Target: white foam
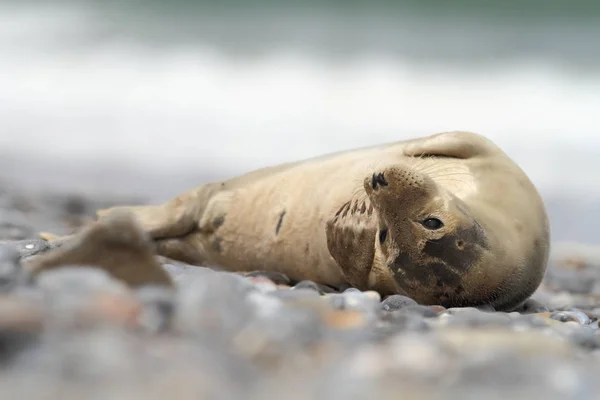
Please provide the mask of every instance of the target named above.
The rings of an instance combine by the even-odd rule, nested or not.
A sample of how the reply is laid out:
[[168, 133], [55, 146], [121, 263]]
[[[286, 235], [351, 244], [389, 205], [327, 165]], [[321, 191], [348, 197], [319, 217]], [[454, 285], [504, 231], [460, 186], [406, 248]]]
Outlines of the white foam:
[[[584, 167], [599, 166], [594, 157], [580, 158], [578, 149], [600, 150], [600, 137], [597, 133], [597, 111], [600, 104], [600, 77], [570, 75], [533, 60], [492, 70], [449, 71], [443, 64], [428, 69], [404, 59], [369, 56], [338, 64], [292, 51], [272, 53], [258, 59], [231, 58], [203, 45], [156, 50], [125, 42], [106, 43], [101, 46], [61, 47], [58, 39], [85, 30], [85, 14], [50, 12], [42, 8], [26, 13], [1, 12], [0, 27], [8, 20], [0, 34], [0, 146], [12, 152], [68, 159], [77, 156], [87, 160], [123, 160], [156, 169], [179, 169], [190, 163], [200, 169], [217, 169], [227, 164], [233, 172], [344, 149], [456, 129], [472, 130], [486, 134], [514, 157], [541, 187], [556, 186], [563, 176], [576, 189], [587, 190], [593, 177], [574, 173]], [[572, 157], [557, 163], [554, 155], [572, 147]]]

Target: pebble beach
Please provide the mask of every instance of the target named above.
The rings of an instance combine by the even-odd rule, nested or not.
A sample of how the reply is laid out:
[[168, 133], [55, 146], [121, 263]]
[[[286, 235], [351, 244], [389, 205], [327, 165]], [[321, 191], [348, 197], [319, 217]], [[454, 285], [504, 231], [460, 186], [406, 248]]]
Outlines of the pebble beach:
[[[101, 268], [72, 262], [32, 275], [26, 266], [53, 250], [37, 236], [40, 229], [66, 233], [90, 220], [96, 209], [116, 205], [128, 199], [94, 199], [63, 193], [35, 193], [4, 183], [0, 195], [0, 348], [0, 390], [6, 399], [193, 399], [310, 399], [317, 398], [340, 399], [481, 399], [533, 399], [594, 399], [600, 387], [597, 377], [600, 372], [600, 266], [579, 256], [551, 260], [543, 284], [523, 306], [511, 312], [498, 312], [489, 307], [444, 308], [438, 305], [422, 305], [405, 296], [382, 297], [375, 292], [346, 288], [341, 292], [309, 281], [293, 282], [283, 274], [260, 271], [249, 273], [226, 272], [212, 266], [193, 266], [157, 256], [146, 262], [151, 247], [140, 246], [138, 262], [149, 268], [159, 268], [169, 280], [130, 284], [110, 273], [112, 266]], [[101, 251], [99, 256], [117, 265], [121, 260]], [[101, 245], [88, 240], [88, 255]]]

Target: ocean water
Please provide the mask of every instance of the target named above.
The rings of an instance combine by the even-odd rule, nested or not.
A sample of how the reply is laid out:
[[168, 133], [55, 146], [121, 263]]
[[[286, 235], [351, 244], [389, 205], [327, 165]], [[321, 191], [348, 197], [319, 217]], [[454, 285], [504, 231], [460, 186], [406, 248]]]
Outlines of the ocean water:
[[226, 177], [259, 167], [346, 149], [452, 130], [469, 130], [484, 134], [501, 146], [529, 175], [547, 200], [555, 239], [600, 243], [595, 227], [600, 221], [599, 202], [600, 138], [600, 7], [592, 2], [531, 1], [495, 3], [460, 1], [451, 6], [443, 2], [306, 3], [302, 6], [265, 1], [252, 4], [229, 1], [217, 3], [140, 1], [3, 1], [0, 6], [0, 175], [33, 185], [74, 190], [133, 192], [164, 199], [210, 179]]

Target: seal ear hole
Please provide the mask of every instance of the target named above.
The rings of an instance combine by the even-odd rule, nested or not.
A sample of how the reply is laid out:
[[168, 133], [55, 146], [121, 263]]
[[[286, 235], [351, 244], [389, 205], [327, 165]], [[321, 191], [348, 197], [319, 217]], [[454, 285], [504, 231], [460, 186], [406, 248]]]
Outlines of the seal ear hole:
[[464, 241], [459, 239], [458, 241], [457, 239], [456, 245], [458, 249], [462, 250], [464, 247]]
[[379, 240], [380, 244], [383, 244], [387, 238], [388, 230], [389, 229], [385, 228], [379, 231]]
[[436, 218], [425, 218], [421, 223], [424, 227], [430, 230], [437, 230], [443, 227], [444, 225], [442, 221]]

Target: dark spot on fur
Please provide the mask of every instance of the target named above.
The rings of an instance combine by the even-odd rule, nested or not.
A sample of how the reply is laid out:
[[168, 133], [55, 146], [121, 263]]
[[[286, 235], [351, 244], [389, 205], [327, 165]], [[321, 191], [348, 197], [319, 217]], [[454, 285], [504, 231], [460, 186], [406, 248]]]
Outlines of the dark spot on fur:
[[222, 238], [220, 237], [215, 237], [211, 244], [213, 249], [214, 250], [219, 253], [220, 253], [223, 251], [222, 246]]
[[462, 250], [464, 246], [464, 241], [459, 239], [458, 241], [457, 239], [456, 245], [458, 249]]
[[454, 291], [456, 295], [459, 295], [464, 292], [464, 288], [460, 283], [455, 289], [455, 291]]
[[455, 272], [450, 269], [445, 263], [439, 262], [433, 262], [425, 266], [432, 271], [430, 272], [442, 282], [442, 286], [449, 286], [454, 287], [461, 284], [461, 277]]
[[[440, 239], [427, 241], [423, 251], [424, 254], [442, 260], [454, 269], [463, 271], [468, 270], [470, 266], [478, 261], [481, 249], [489, 249], [489, 244], [485, 232], [479, 224], [474, 223], [470, 228], [458, 229], [454, 232], [447, 234]], [[457, 243], [462, 241], [462, 247]]]
[[405, 278], [400, 274], [398, 274], [398, 270], [401, 270], [405, 272], [408, 278], [416, 280], [420, 282], [427, 282], [430, 275], [427, 270], [420, 265], [416, 265], [408, 254], [404, 253], [400, 253], [396, 258], [390, 267], [392, 271], [400, 281]]
[[[444, 263], [435, 261], [416, 265], [412, 260], [409, 255], [401, 252], [390, 266], [397, 282], [401, 286], [406, 286], [406, 280], [415, 281], [422, 285], [426, 286], [435, 279], [435, 284], [441, 292], [446, 288], [454, 288], [460, 286], [461, 279], [460, 275], [450, 269]], [[404, 274], [399, 273], [403, 270]]]
[[215, 229], [219, 228], [224, 222], [225, 220], [225, 215], [221, 215], [213, 219], [212, 224]]
[[286, 213], [285, 209], [280, 215], [279, 218], [276, 228], [275, 234], [278, 235], [278, 234], [280, 230], [282, 225], [283, 219]]
[[307, 254], [308, 254], [310, 250], [309, 245], [310, 244], [306, 244], [304, 251], [306, 255]]

